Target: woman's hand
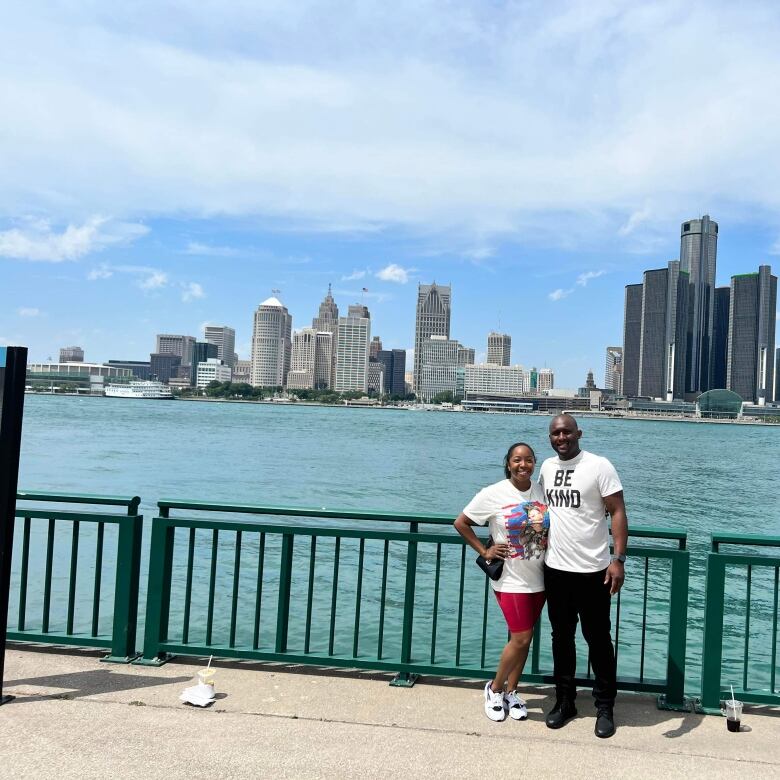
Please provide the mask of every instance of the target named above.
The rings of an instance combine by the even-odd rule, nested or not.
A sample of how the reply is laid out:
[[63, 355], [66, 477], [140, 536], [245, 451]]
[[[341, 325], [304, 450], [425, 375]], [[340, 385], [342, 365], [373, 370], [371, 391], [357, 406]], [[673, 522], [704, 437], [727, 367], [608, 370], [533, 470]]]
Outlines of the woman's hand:
[[487, 548], [483, 556], [486, 560], [501, 559], [505, 559], [509, 557], [510, 551], [510, 546], [506, 543], [500, 543], [494, 544], [491, 547]]

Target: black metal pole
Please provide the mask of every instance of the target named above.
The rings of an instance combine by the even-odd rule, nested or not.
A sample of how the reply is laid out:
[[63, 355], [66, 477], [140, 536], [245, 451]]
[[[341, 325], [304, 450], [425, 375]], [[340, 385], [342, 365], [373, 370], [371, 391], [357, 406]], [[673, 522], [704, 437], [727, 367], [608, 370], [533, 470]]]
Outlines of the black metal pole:
[[27, 360], [27, 349], [23, 347], [0, 347], [0, 706], [14, 697], [3, 695], [3, 685], [8, 609], [16, 500]]

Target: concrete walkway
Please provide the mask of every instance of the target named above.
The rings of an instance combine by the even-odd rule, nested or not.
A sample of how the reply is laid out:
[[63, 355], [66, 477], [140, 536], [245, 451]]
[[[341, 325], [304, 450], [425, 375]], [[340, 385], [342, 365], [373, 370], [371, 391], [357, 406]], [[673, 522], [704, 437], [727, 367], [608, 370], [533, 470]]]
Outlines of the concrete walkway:
[[589, 693], [579, 695], [580, 716], [558, 732], [545, 728], [542, 715], [552, 706], [549, 689], [528, 690], [529, 720], [490, 723], [483, 714], [480, 682], [427, 680], [410, 689], [390, 688], [386, 676], [216, 661], [218, 700], [204, 711], [178, 702], [178, 695], [203, 664], [180, 658], [161, 668], [101, 664], [95, 653], [57, 649], [18, 649], [14, 645], [6, 654], [5, 692], [18, 697], [0, 709], [0, 777], [17, 778], [268, 778], [353, 778], [418, 777], [447, 778], [561, 778], [628, 777], [644, 779], [689, 776], [721, 778], [780, 777], [780, 712], [755, 708], [745, 713], [743, 733], [728, 734], [723, 717], [659, 712], [650, 697], [621, 695], [617, 710], [618, 733], [610, 740], [598, 740], [593, 734], [594, 717]]

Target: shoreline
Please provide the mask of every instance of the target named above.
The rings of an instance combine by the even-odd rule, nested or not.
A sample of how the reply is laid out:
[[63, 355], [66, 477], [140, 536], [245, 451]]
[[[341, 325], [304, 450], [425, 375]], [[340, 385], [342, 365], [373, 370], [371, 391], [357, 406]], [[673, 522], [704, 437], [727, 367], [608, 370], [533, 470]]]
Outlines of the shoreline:
[[[192, 397], [174, 397], [178, 401], [209, 403], [248, 404], [288, 407], [318, 407], [340, 409], [384, 410], [472, 414], [547, 417], [553, 416], [553, 412], [528, 411], [522, 412], [500, 411], [478, 411], [437, 407], [354, 404], [328, 404], [316, 401], [276, 401], [265, 399], [239, 399]], [[578, 418], [659, 422], [668, 422], [702, 424], [720, 424], [748, 426], [780, 427], [780, 423], [756, 419], [725, 419], [692, 417], [680, 415], [638, 414], [617, 414], [613, 412], [604, 412], [580, 410], [571, 410], [571, 414]], [[92, 398], [104, 398], [106, 396], [74, 393], [50, 393], [25, 391], [25, 395], [42, 396]], [[170, 399], [123, 399], [153, 401]]]

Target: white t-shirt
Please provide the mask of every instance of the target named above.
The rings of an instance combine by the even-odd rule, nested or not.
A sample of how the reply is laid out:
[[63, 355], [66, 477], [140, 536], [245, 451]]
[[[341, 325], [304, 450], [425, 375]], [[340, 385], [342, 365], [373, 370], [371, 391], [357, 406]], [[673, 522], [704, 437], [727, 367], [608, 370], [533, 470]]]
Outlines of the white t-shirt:
[[574, 572], [589, 573], [606, 569], [610, 562], [609, 545], [609, 531], [603, 498], [623, 490], [615, 468], [606, 458], [582, 450], [574, 459], [564, 461], [556, 457], [549, 458], [542, 464], [539, 481], [544, 493], [543, 499], [549, 506], [550, 523], [549, 542], [546, 563], [550, 568]]
[[502, 576], [498, 581], [491, 580], [493, 589], [502, 592], [531, 593], [544, 591], [543, 566], [549, 527], [549, 519], [541, 488], [538, 483], [531, 483], [530, 490], [523, 492], [518, 490], [509, 479], [504, 479], [481, 490], [464, 509], [463, 513], [477, 525], [489, 524], [489, 531], [495, 543], [509, 543], [511, 550], [510, 557], [505, 559]]

